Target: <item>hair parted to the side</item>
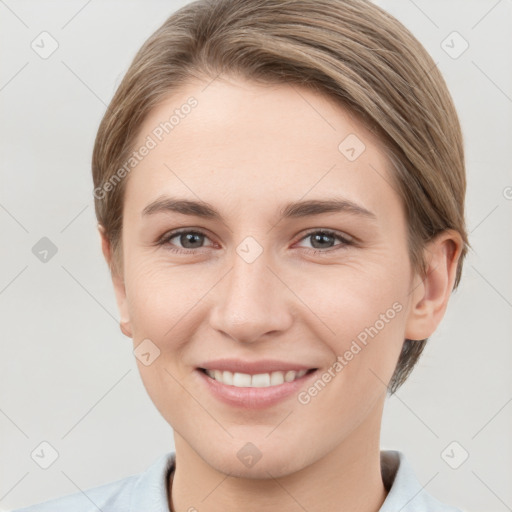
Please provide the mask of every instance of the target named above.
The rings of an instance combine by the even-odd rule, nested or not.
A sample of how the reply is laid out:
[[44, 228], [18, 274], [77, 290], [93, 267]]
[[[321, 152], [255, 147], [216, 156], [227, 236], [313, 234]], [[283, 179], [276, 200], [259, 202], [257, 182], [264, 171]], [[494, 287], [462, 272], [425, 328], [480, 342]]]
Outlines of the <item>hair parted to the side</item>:
[[[211, 81], [220, 75], [239, 76], [263, 83], [289, 83], [308, 87], [333, 99], [352, 113], [379, 138], [389, 159], [395, 187], [403, 201], [408, 223], [408, 243], [412, 267], [423, 277], [426, 269], [423, 253], [426, 243], [446, 229], [453, 229], [460, 233], [463, 241], [454, 287], [459, 284], [464, 258], [469, 246], [465, 225], [464, 205], [466, 184], [463, 139], [457, 114], [445, 81], [433, 60], [418, 40], [395, 18], [368, 0], [199, 0], [189, 4], [172, 14], [139, 50], [108, 107], [98, 130], [93, 152], [92, 169], [95, 190], [100, 190], [113, 177], [129, 156], [142, 122], [156, 105], [193, 78]], [[107, 193], [95, 194], [95, 207], [97, 218], [111, 243], [113, 255], [112, 272], [122, 274], [122, 253], [121, 246], [123, 199], [127, 176]], [[409, 376], [426, 343], [426, 339], [405, 341], [388, 389], [393, 394]]]

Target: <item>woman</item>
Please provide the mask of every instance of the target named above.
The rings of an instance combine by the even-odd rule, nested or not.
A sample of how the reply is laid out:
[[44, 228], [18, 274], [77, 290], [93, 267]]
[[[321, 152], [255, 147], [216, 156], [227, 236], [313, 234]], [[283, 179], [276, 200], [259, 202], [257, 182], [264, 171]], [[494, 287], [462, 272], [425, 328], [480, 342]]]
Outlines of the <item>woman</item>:
[[151, 399], [175, 433], [175, 452], [164, 455], [144, 473], [20, 511], [69, 510], [135, 511], [146, 510], [193, 511], [268, 510], [455, 511], [423, 490], [402, 452], [379, 450], [380, 427], [385, 397], [402, 386], [444, 314], [452, 290], [458, 285], [468, 244], [464, 218], [465, 175], [463, 145], [458, 118], [444, 80], [424, 48], [397, 19], [365, 0], [199, 0], [175, 12], [143, 45], [121, 83], [99, 127], [93, 154], [94, 195], [103, 253], [110, 268], [124, 333], [132, 339], [142, 380]]

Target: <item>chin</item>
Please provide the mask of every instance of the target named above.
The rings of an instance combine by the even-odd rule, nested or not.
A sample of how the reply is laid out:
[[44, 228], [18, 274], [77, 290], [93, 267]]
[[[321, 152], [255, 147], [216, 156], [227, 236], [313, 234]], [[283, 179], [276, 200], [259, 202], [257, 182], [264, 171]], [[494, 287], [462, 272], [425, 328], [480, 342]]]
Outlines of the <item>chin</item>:
[[226, 446], [224, 450], [200, 454], [203, 460], [215, 470], [230, 476], [240, 478], [263, 479], [283, 477], [300, 470], [307, 464], [302, 455], [297, 452], [296, 445], [288, 447], [271, 445], [268, 441], [266, 447], [258, 448], [256, 443], [239, 441], [230, 446]]

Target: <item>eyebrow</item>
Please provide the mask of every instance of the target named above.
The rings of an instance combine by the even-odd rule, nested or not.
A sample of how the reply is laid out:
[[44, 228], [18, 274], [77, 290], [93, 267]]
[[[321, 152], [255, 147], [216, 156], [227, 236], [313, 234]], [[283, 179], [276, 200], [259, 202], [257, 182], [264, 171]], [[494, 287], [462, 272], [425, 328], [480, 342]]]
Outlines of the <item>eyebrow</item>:
[[[280, 210], [280, 219], [296, 218], [300, 218], [328, 213], [339, 212], [345, 212], [373, 220], [377, 219], [375, 214], [358, 204], [343, 198], [332, 198], [328, 199], [323, 199], [307, 200], [288, 203]], [[185, 215], [201, 217], [207, 219], [222, 221], [222, 217], [218, 211], [212, 206], [206, 202], [189, 200], [163, 196], [158, 198], [146, 206], [142, 212], [142, 216], [150, 215], [163, 212], [175, 212]]]

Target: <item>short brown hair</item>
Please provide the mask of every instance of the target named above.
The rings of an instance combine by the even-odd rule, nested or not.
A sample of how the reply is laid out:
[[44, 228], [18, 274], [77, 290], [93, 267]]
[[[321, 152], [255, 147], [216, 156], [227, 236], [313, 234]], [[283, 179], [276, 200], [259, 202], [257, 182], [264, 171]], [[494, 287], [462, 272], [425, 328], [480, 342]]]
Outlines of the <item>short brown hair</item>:
[[[158, 30], [152, 34], [137, 53], [106, 111], [98, 130], [92, 160], [96, 215], [113, 247], [113, 272], [122, 272], [121, 242], [123, 200], [126, 178], [105, 193], [105, 187], [129, 156], [141, 125], [151, 110], [170, 93], [194, 78], [212, 80], [220, 74], [237, 75], [262, 83], [291, 83], [311, 88], [328, 96], [350, 111], [378, 136], [393, 168], [394, 185], [403, 201], [408, 221], [408, 246], [413, 269], [425, 276], [423, 250], [427, 242], [446, 229], [456, 229], [464, 242], [459, 259], [454, 288], [459, 284], [463, 261], [469, 245], [465, 228], [464, 207], [466, 183], [462, 133], [456, 111], [445, 81], [430, 56], [418, 40], [395, 18], [368, 0], [199, 0], [189, 4], [172, 14]], [[426, 340], [405, 340], [395, 371], [387, 388], [393, 394], [409, 376], [424, 347]]]

